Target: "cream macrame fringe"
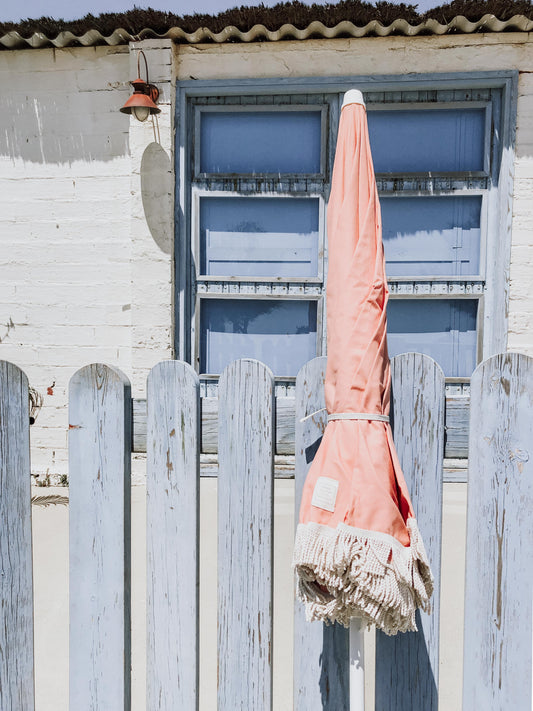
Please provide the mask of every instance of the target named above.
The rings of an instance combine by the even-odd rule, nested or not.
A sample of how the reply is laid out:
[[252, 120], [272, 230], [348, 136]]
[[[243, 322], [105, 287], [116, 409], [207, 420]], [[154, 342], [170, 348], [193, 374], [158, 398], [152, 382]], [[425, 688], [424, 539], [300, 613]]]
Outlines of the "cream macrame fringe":
[[338, 622], [348, 627], [351, 617], [361, 617], [366, 624], [374, 624], [389, 635], [407, 631], [416, 631], [415, 609], [429, 610], [429, 599], [433, 590], [433, 578], [421, 536], [415, 518], [409, 518], [406, 524], [410, 535], [410, 546], [405, 547], [391, 535], [354, 528], [340, 523], [336, 529], [316, 523], [298, 524], [293, 560], [293, 565], [298, 575], [298, 597], [306, 604], [306, 616], [309, 621], [319, 620], [329, 623]]

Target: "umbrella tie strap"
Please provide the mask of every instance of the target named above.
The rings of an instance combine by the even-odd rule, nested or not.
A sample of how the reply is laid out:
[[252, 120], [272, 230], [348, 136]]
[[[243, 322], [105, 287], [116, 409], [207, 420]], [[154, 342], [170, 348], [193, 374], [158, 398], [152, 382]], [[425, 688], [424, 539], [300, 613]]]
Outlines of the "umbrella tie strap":
[[326, 407], [324, 407], [319, 409], [300, 419], [300, 422], [303, 422], [311, 418], [315, 415], [326, 410]]
[[[380, 414], [364, 413], [336, 413], [328, 415], [328, 421], [339, 420], [376, 420], [386, 422], [388, 423], [390, 420], [389, 416]], [[300, 422], [303, 422], [317, 414], [326, 410], [326, 408], [324, 407], [300, 419]]]
[[336, 413], [328, 415], [328, 421], [339, 420], [376, 420], [386, 422], [388, 423], [390, 420], [389, 416], [380, 414], [366, 413]]

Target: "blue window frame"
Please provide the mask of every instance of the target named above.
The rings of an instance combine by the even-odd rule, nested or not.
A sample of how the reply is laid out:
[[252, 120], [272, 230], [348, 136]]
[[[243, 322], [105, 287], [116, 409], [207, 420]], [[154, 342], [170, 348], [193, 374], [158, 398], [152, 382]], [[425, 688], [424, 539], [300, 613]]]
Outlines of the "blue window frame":
[[389, 279], [400, 277], [471, 277], [476, 278], [480, 276], [482, 195], [469, 196], [423, 197], [381, 197], [381, 206], [383, 229], [383, 239], [387, 263], [387, 274]]
[[199, 197], [199, 273], [203, 275], [225, 277], [229, 276], [250, 278], [261, 277], [321, 277], [322, 262], [319, 258], [319, 238], [322, 220], [322, 204], [318, 197], [295, 198], [291, 197], [249, 197], [207, 194]]
[[465, 102], [464, 104], [450, 108], [439, 108], [438, 104], [427, 105], [421, 104], [415, 108], [409, 104], [400, 110], [383, 105], [369, 113], [368, 117], [371, 146], [375, 171], [379, 173], [439, 173], [482, 172], [487, 168], [486, 157], [486, 146], [487, 130], [490, 120], [490, 104]]
[[306, 361], [323, 352], [325, 204], [330, 168], [329, 114], [338, 97], [310, 96], [286, 104], [284, 96], [272, 97], [272, 105], [264, 105], [264, 96], [249, 105], [249, 97], [220, 98], [206, 105], [201, 98], [192, 102], [190, 108], [194, 130], [190, 150], [190, 240], [193, 261], [191, 355], [201, 375], [216, 377], [230, 361], [239, 357], [254, 357], [268, 364], [278, 377], [293, 378]]
[[182, 261], [178, 265], [178, 353], [193, 360], [203, 374], [216, 376], [228, 359], [246, 355], [264, 359], [279, 377], [293, 376], [304, 359], [325, 353], [324, 275], [327, 252], [324, 212], [328, 194], [342, 94], [357, 85], [365, 92], [373, 154], [382, 208], [383, 234], [389, 283], [389, 344], [391, 353], [418, 349], [439, 361], [449, 380], [466, 381], [479, 359], [506, 346], [506, 278], [510, 241], [510, 172], [506, 166], [513, 137], [516, 85], [516, 72], [486, 73], [449, 76], [371, 77], [283, 80], [184, 82], [178, 85], [180, 138], [186, 160], [179, 161]]
[[238, 358], [249, 357], [256, 358], [267, 364], [280, 377], [295, 375], [301, 366], [316, 355], [317, 319], [317, 302], [308, 300], [204, 299], [201, 304], [200, 329], [200, 370], [204, 373], [219, 373], [232, 361]]
[[449, 377], [464, 377], [475, 369], [477, 361], [477, 319], [478, 299], [402, 299], [390, 301], [388, 309], [388, 347], [390, 357], [409, 351], [415, 351], [427, 354], [438, 362]]
[[244, 175], [267, 174], [321, 174], [323, 165], [322, 140], [324, 114], [320, 107], [308, 107], [302, 106], [290, 111], [277, 106], [259, 108], [255, 107], [229, 111], [223, 109], [228, 107], [208, 107], [198, 112], [199, 134], [199, 148], [196, 158], [196, 172], [204, 174], [223, 174]]

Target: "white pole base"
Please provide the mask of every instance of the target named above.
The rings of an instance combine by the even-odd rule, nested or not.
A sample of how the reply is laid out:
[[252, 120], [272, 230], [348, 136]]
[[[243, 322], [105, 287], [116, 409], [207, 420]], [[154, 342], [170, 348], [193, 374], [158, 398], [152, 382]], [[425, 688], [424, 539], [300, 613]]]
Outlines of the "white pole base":
[[361, 618], [352, 618], [350, 622], [349, 642], [350, 660], [350, 674], [349, 678], [350, 698], [350, 704], [349, 711], [365, 711], [365, 689], [364, 666], [364, 628]]

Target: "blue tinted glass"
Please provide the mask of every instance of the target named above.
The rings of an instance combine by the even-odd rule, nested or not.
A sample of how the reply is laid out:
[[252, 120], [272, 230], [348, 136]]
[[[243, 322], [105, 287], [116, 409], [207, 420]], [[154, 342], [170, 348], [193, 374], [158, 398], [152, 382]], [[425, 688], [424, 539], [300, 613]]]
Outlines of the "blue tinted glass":
[[204, 299], [201, 304], [200, 349], [200, 368], [202, 373], [219, 374], [233, 360], [246, 357], [255, 358], [267, 364], [277, 376], [295, 376], [302, 365], [316, 355], [317, 327], [317, 302], [289, 300], [277, 301], [271, 300], [217, 299]]
[[320, 173], [321, 137], [321, 113], [317, 111], [286, 111], [211, 112], [201, 112], [200, 171], [207, 173], [232, 173], [243, 174], [266, 173]]
[[479, 274], [479, 268], [481, 197], [464, 197], [381, 198], [384, 244], [387, 263], [387, 276], [457, 276]]
[[295, 277], [318, 276], [318, 262], [319, 199], [299, 198], [261, 198], [203, 197], [200, 201], [200, 268], [202, 274], [225, 276], [248, 276]]
[[376, 173], [397, 172], [428, 172], [479, 171], [483, 169], [485, 122], [485, 109], [433, 109], [432, 110], [368, 111], [368, 119], [370, 138], [374, 165]]
[[418, 352], [428, 355], [438, 362], [446, 376], [470, 377], [476, 366], [477, 336], [476, 330], [477, 310], [477, 300], [395, 299], [389, 301], [387, 313], [388, 321], [388, 336], [389, 356], [393, 356], [405, 352]]

